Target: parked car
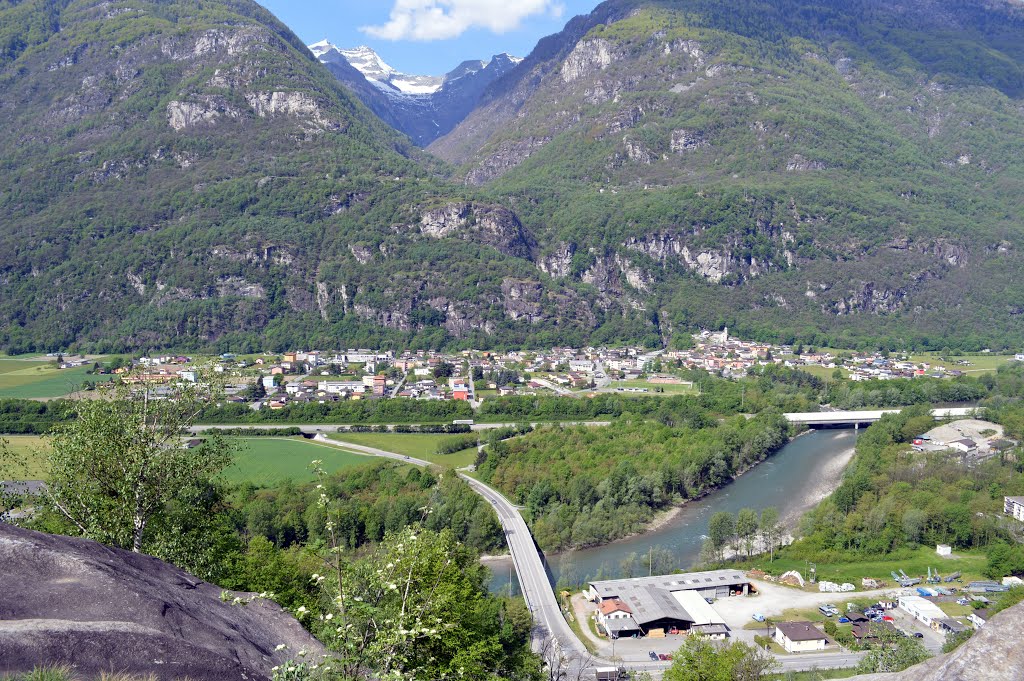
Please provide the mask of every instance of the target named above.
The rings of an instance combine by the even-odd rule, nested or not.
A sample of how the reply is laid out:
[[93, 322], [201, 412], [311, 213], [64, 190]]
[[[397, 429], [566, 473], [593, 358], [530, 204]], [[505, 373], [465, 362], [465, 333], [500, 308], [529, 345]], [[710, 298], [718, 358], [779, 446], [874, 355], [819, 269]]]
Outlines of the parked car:
[[663, 661], [667, 661], [668, 658], [666, 654], [659, 653], [658, 656], [659, 660]]
[[848, 623], [852, 620], [846, 617], [840, 617], [838, 620], [839, 623]]
[[650, 659], [654, 661], [658, 661], [659, 659], [658, 655], [655, 651], [650, 651], [649, 654]]
[[886, 622], [893, 622], [895, 621], [893, 617], [887, 615], [882, 617], [882, 620]]
[[924, 637], [923, 633], [919, 632], [915, 632], [913, 635], [915, 639], [916, 638], [923, 639]]
[[766, 621], [765, 620], [765, 616], [763, 614], [759, 613], [753, 613], [752, 617], [755, 621], [762, 622]]

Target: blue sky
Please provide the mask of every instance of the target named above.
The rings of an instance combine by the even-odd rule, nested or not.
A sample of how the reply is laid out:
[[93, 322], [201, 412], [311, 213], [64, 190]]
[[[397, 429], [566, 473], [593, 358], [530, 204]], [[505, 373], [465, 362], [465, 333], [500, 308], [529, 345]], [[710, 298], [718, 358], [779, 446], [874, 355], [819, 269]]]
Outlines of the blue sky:
[[309, 45], [326, 38], [340, 47], [370, 45], [390, 65], [406, 73], [440, 75], [450, 70], [463, 60], [481, 58], [504, 52], [523, 57], [529, 53], [540, 38], [559, 31], [573, 15], [590, 13], [600, 0], [258, 0]]

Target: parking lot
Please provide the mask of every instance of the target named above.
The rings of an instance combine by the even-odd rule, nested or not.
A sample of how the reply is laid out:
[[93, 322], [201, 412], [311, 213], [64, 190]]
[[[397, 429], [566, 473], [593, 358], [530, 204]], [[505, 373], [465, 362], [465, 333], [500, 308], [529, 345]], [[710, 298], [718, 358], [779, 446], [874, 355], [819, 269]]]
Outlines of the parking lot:
[[[813, 610], [826, 603], [835, 604], [841, 613], [846, 611], [846, 603], [850, 600], [874, 599], [895, 600], [905, 589], [886, 589], [838, 594], [806, 591], [759, 580], [750, 580], [758, 591], [757, 595], [728, 597], [716, 600], [713, 606], [729, 626], [731, 639], [753, 644], [755, 636], [767, 634], [767, 628], [745, 628], [754, 621], [753, 614], [759, 613], [770, 619], [778, 620], [786, 610]], [[585, 636], [595, 645], [602, 657], [614, 657], [624, 663], [651, 661], [650, 654], [670, 654], [676, 651], [686, 638], [683, 634], [669, 634], [662, 638], [643, 637], [618, 639], [613, 643], [606, 638], [594, 636], [587, 622], [595, 612], [595, 606], [577, 593], [572, 599], [573, 607]], [[896, 628], [910, 635], [921, 632], [923, 645], [932, 653], [941, 652], [944, 636], [915, 620], [908, 614], [898, 609], [885, 612], [894, 619]], [[827, 666], [828, 653], [841, 654], [838, 646], [830, 645], [821, 666]], [[793, 658], [800, 658], [802, 654], [793, 654]]]

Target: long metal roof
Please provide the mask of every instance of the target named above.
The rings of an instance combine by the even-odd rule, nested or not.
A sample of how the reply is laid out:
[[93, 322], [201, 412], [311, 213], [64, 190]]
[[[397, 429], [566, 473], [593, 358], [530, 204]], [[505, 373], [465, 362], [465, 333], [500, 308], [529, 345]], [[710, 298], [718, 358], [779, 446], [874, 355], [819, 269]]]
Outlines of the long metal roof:
[[673, 594], [677, 592], [716, 588], [720, 586], [736, 586], [750, 582], [743, 573], [733, 570], [710, 571], [590, 582], [591, 589], [602, 600], [616, 598], [625, 603], [632, 612], [634, 619], [641, 625], [665, 619], [706, 623], [710, 619], [705, 612], [691, 613]]

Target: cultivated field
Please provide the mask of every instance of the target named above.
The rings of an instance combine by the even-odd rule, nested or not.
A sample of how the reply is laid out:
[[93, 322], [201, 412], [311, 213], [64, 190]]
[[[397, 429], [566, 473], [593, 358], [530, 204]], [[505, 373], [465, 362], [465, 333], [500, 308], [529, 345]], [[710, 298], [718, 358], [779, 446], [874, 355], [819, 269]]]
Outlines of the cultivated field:
[[329, 473], [345, 468], [369, 464], [375, 460], [371, 457], [357, 454], [298, 438], [257, 437], [253, 438], [231, 438], [239, 447], [234, 463], [225, 470], [224, 475], [231, 482], [248, 482], [263, 486], [274, 486], [287, 479], [299, 482], [311, 481], [315, 478], [309, 467], [311, 461], [318, 459], [323, 462], [323, 468]]
[[70, 369], [57, 369], [50, 361], [39, 359], [28, 360], [24, 359], [0, 359], [0, 398], [46, 399], [64, 396], [78, 389], [85, 380], [109, 380], [104, 376], [92, 376], [87, 373], [89, 366]]
[[328, 435], [332, 439], [375, 448], [386, 451], [422, 459], [440, 466], [449, 466], [458, 468], [470, 465], [475, 461], [476, 449], [469, 449], [445, 455], [437, 454], [438, 445], [448, 439], [462, 437], [463, 434], [384, 433], [344, 433]]
[[0, 436], [0, 442], [4, 443], [5, 455], [0, 457], [0, 479], [15, 480], [37, 480], [45, 478], [47, 471], [45, 459], [46, 441], [39, 436], [15, 435]]

